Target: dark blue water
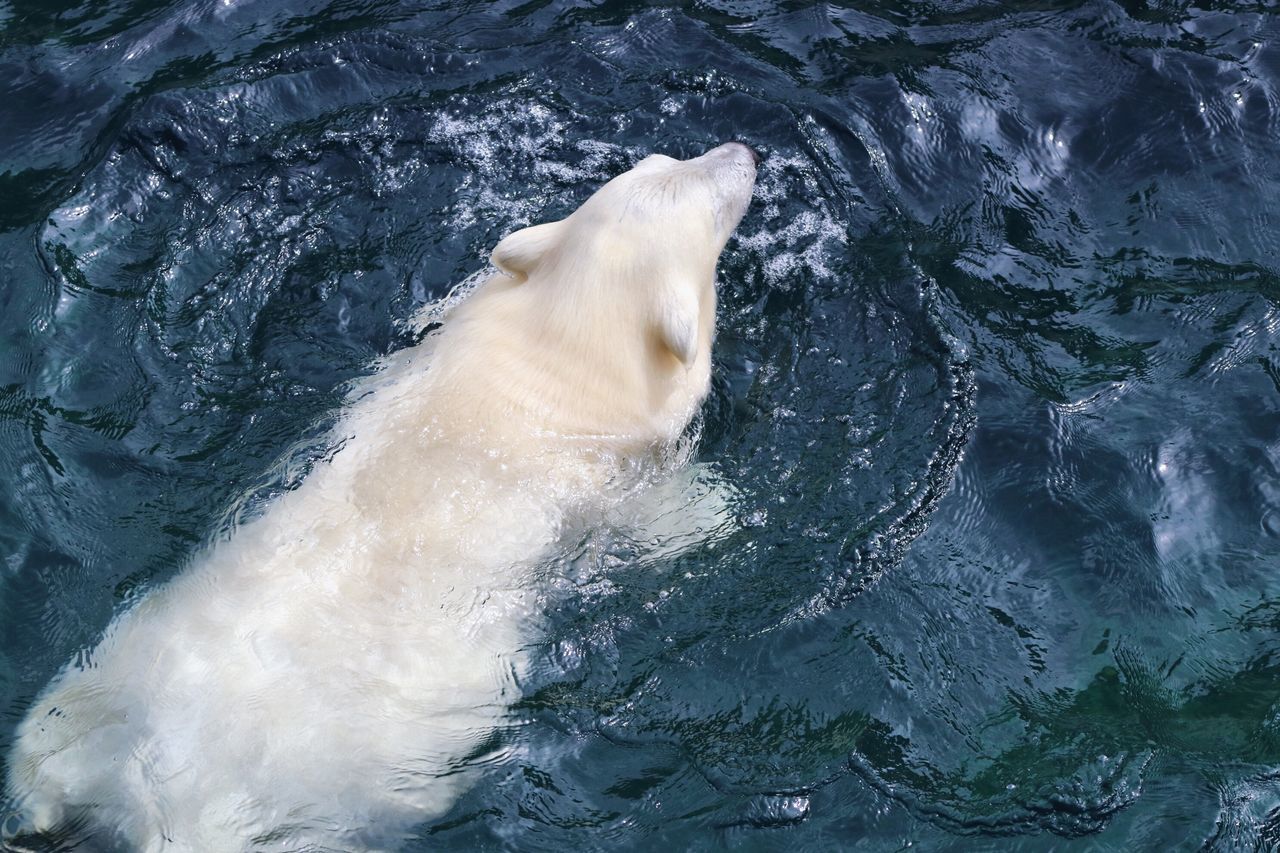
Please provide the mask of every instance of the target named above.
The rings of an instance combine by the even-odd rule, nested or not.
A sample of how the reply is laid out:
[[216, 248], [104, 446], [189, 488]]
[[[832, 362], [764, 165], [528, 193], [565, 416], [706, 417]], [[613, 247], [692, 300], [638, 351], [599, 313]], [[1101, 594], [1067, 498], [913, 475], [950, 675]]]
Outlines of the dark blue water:
[[726, 139], [745, 138], [765, 155], [753, 205], [722, 261], [714, 394], [704, 409], [698, 456], [737, 487], [739, 528], [714, 546], [647, 561], [644, 544], [608, 536], [567, 559], [523, 701], [513, 710], [519, 746], [442, 820], [422, 828], [419, 849], [1267, 850], [1280, 845], [1280, 162], [1280, 18], [1268, 3], [1107, 2], [619, 3], [474, 3], [7, 0], [0, 8], [0, 755], [33, 698], [64, 663], [85, 653], [118, 610], [173, 573], [236, 514], [294, 483], [320, 453], [349, 382], [416, 337], [408, 318], [484, 264], [489, 247], [516, 227], [566, 215], [601, 183], [653, 150], [685, 157]]

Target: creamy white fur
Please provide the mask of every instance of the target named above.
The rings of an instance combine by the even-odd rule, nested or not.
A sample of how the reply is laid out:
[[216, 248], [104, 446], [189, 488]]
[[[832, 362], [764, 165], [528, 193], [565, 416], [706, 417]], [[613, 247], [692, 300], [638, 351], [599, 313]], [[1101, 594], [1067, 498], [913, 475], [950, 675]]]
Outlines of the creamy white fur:
[[686, 162], [655, 155], [608, 183], [567, 219], [515, 232], [494, 248], [493, 261], [500, 270], [448, 313], [440, 330], [396, 357], [360, 391], [337, 432], [344, 445], [334, 457], [169, 583], [150, 593], [110, 625], [87, 666], [68, 665], [21, 724], [10, 760], [9, 792], [34, 830], [82, 819], [107, 843], [150, 852], [391, 848], [416, 824], [442, 814], [474, 779], [476, 763], [516, 692], [530, 635], [529, 569], [550, 553], [567, 523], [606, 504], [641, 460], [675, 443], [708, 390], [717, 258], [748, 204], [755, 172], [750, 150], [731, 142]]

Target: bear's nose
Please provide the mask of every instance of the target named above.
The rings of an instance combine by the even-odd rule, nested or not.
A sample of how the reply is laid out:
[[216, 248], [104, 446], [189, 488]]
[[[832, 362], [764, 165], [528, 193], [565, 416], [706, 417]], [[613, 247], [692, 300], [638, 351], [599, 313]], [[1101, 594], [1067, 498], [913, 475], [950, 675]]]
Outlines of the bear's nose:
[[762, 160], [761, 155], [753, 148], [749, 145], [739, 140], [734, 140], [735, 144], [741, 145], [743, 147], [751, 154], [754, 164], [758, 167]]

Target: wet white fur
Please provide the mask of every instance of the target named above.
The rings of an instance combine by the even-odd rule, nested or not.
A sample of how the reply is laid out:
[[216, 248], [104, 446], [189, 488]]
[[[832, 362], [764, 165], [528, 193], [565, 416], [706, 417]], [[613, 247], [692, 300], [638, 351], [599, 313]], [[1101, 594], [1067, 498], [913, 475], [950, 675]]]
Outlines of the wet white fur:
[[554, 547], [567, 522], [602, 505], [636, 461], [677, 440], [708, 390], [716, 259], [748, 204], [755, 172], [750, 151], [731, 142], [687, 162], [654, 155], [604, 186], [570, 217], [510, 234], [494, 251], [495, 274], [446, 315], [442, 329], [398, 356], [360, 390], [337, 432], [344, 447], [293, 490], [113, 621], [86, 666], [71, 664], [54, 680], [20, 726], [9, 762], [9, 793], [31, 827], [42, 830], [78, 819], [105, 843], [147, 852], [394, 848], [415, 825], [444, 813], [468, 785], [516, 693], [531, 633], [528, 571]]

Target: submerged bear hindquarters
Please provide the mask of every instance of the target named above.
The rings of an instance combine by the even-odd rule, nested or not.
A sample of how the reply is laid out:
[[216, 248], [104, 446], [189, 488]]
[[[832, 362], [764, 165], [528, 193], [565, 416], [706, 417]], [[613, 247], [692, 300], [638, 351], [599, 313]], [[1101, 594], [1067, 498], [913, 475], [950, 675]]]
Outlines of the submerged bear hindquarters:
[[58, 674], [21, 723], [8, 764], [8, 788], [30, 831], [47, 831], [71, 822], [108, 843], [143, 851], [252, 850], [267, 838], [281, 849], [312, 846], [353, 850], [393, 848], [417, 824], [442, 815], [474, 780], [473, 757], [491, 749], [518, 686], [533, 628], [528, 567], [549, 556], [569, 515], [613, 501], [620, 474], [680, 437], [708, 390], [715, 317], [715, 263], [752, 196], [756, 157], [742, 144], [728, 143], [686, 162], [654, 154], [604, 185], [572, 215], [510, 234], [492, 252], [498, 271], [445, 314], [441, 327], [420, 344], [401, 352], [356, 392], [336, 432], [343, 449], [178, 575], [114, 618], [86, 665], [71, 663]]

